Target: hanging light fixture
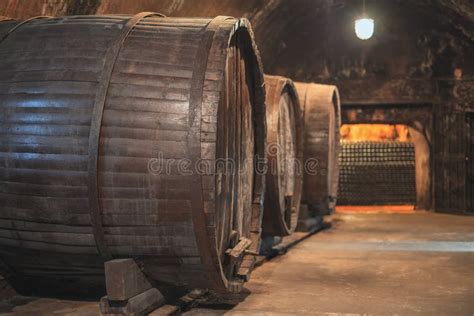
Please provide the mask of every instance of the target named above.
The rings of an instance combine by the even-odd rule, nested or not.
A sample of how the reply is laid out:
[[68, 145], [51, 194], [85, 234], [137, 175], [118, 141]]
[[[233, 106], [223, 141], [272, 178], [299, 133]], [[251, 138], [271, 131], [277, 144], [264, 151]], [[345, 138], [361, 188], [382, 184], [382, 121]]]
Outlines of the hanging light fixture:
[[362, 17], [356, 20], [355, 21], [355, 32], [357, 37], [362, 40], [367, 40], [371, 38], [373, 36], [374, 32], [374, 20], [368, 17], [367, 17], [365, 9], [365, 0], [363, 0], [363, 12]]

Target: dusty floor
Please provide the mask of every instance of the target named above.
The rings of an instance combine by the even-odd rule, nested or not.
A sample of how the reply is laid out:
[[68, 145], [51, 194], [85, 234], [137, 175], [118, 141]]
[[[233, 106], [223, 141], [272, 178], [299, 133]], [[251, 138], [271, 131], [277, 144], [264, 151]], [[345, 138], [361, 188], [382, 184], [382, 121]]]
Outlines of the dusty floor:
[[[262, 315], [275, 314], [319, 314], [328, 315], [351, 314], [397, 314], [404, 315], [415, 314], [438, 315], [474, 315], [474, 217], [468, 217], [426, 213], [410, 214], [340, 214], [333, 217], [333, 228], [315, 235], [296, 245], [285, 255], [273, 259], [257, 269], [247, 287], [250, 293], [235, 307], [226, 306], [202, 307], [191, 310], [185, 315], [258, 314]], [[45, 299], [17, 299], [17, 301], [0, 303], [0, 312], [9, 315], [96, 315], [98, 311], [97, 302], [88, 303]]]
[[[347, 214], [335, 216], [333, 229], [316, 234], [297, 245], [285, 255], [274, 259], [258, 268], [247, 288], [252, 292], [242, 303], [227, 311], [215, 310], [216, 314], [226, 313], [231, 314], [322, 314], [326, 315], [349, 314], [396, 314], [405, 315], [419, 313], [429, 315], [474, 315], [474, 217], [466, 217], [426, 213], [412, 214]], [[210, 314], [208, 309], [194, 309], [189, 315]]]

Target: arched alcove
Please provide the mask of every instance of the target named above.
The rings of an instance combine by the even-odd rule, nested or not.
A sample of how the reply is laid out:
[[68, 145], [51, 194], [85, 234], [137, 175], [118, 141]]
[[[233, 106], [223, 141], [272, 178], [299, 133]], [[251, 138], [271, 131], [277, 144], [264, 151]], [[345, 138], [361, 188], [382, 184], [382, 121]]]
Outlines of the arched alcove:
[[[397, 178], [397, 172], [408, 173], [412, 166], [414, 170], [413, 186], [412, 190], [415, 195], [412, 199], [402, 198], [398, 201], [392, 198], [390, 202], [396, 204], [402, 204], [409, 201], [408, 205], [413, 205], [416, 210], [431, 210], [433, 205], [433, 198], [432, 133], [432, 106], [428, 104], [410, 104], [396, 103], [390, 104], [375, 103], [371, 104], [342, 104], [342, 119], [341, 136], [343, 145], [352, 142], [366, 144], [353, 152], [364, 150], [368, 151], [377, 158], [370, 159], [370, 153], [368, 159], [374, 165], [383, 165], [383, 151], [391, 151], [390, 157], [398, 162], [397, 166], [386, 163], [385, 169], [393, 167], [392, 173], [386, 171], [386, 177], [392, 176]], [[407, 185], [413, 180], [405, 179], [398, 179], [401, 181], [392, 180], [395, 185]], [[384, 204], [378, 195], [379, 200], [373, 199], [373, 203], [367, 204]], [[389, 178], [384, 183], [383, 178], [378, 183], [373, 179], [373, 183], [386, 184], [390, 182]], [[412, 161], [405, 156], [413, 152]], [[340, 193], [344, 195], [344, 188], [340, 187]], [[370, 202], [370, 196], [365, 200]], [[383, 196], [383, 189], [379, 193]], [[403, 195], [403, 190], [398, 192]], [[343, 198], [342, 202], [348, 203]]]

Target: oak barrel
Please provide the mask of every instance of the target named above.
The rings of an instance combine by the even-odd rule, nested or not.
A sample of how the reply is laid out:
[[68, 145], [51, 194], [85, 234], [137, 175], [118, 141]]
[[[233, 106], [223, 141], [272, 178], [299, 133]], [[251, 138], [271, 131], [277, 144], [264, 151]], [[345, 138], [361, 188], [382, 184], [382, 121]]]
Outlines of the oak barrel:
[[112, 258], [134, 258], [153, 281], [186, 289], [207, 288], [220, 292], [237, 291], [249, 276], [255, 260], [252, 254], [259, 248], [264, 184], [264, 177], [254, 171], [254, 159], [263, 159], [265, 154], [265, 97], [261, 64], [249, 21], [230, 17], [202, 18], [169, 18], [146, 12], [132, 16], [73, 16], [31, 20], [17, 28], [0, 42], [0, 255], [18, 280], [34, 278], [65, 283], [103, 278], [103, 262]]
[[340, 99], [338, 90], [336, 86], [310, 83], [295, 83], [304, 115], [304, 124], [305, 132], [304, 149], [305, 171], [303, 189], [303, 203], [307, 204], [310, 214], [317, 214], [324, 215], [332, 212], [335, 208], [337, 196], [339, 171], [340, 134], [340, 124], [341, 120], [340, 107]]
[[8, 34], [8, 32], [20, 23], [20, 21], [15, 20], [0, 16], [0, 39], [1, 39]]
[[303, 124], [299, 101], [295, 86], [291, 80], [283, 77], [265, 75], [266, 99], [267, 139], [267, 149], [268, 169], [266, 175], [266, 188], [263, 221], [263, 232], [268, 235], [277, 236], [285, 236], [291, 234], [296, 228], [301, 199], [303, 180], [302, 164], [303, 156]]

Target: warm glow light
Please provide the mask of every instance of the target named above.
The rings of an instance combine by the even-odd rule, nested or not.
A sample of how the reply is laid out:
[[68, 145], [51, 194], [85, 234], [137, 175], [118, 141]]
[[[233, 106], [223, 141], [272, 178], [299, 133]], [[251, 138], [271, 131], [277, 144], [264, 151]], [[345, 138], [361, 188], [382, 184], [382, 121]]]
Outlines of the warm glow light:
[[352, 142], [363, 141], [389, 141], [410, 142], [411, 138], [408, 127], [405, 125], [397, 124], [393, 125], [389, 124], [345, 124], [341, 126], [340, 133], [342, 141]]
[[374, 20], [369, 18], [360, 18], [362, 19], [357, 19], [355, 22], [355, 32], [358, 38], [362, 40], [365, 40], [369, 39], [373, 36], [374, 32]]

